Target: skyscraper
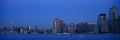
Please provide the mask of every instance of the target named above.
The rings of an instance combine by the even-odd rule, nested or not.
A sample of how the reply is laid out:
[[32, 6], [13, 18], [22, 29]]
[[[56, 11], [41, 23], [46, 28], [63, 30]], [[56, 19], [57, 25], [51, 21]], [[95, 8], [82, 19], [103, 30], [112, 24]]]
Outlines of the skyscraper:
[[10, 31], [13, 31], [13, 25], [14, 27], [13, 22], [13, 21], [10, 21]]
[[63, 31], [63, 33], [68, 33], [68, 25], [66, 24], [64, 24]]
[[88, 23], [86, 22], [84, 23], [80, 23], [76, 24], [76, 33], [87, 33], [88, 31]]
[[109, 24], [109, 28], [110, 32], [114, 33], [118, 32], [117, 28], [119, 27], [119, 21], [118, 8], [114, 6], [111, 8], [110, 7], [109, 14], [109, 20], [108, 18]]
[[74, 23], [70, 23], [68, 29], [68, 33], [75, 33], [75, 28], [76, 28]]
[[100, 33], [104, 33], [109, 32], [108, 27], [108, 25], [107, 18], [105, 13], [101, 13], [98, 17], [97, 25], [98, 29], [99, 34]]
[[98, 28], [96, 23], [88, 23], [88, 30], [87, 28], [88, 32], [89, 33], [98, 33]]
[[64, 21], [57, 18], [55, 18], [53, 22], [54, 29], [53, 27], [54, 30], [52, 31], [55, 33], [63, 33], [63, 31]]
[[120, 32], [120, 15], [119, 18], [119, 27], [117, 29], [119, 34]]
[[65, 25], [64, 24], [64, 20], [60, 20], [60, 33], [63, 33], [63, 29]]

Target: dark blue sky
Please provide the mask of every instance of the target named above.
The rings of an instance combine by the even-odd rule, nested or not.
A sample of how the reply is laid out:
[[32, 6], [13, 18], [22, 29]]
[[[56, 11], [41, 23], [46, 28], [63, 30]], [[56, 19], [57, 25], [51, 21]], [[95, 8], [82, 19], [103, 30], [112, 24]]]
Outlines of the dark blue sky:
[[0, 9], [0, 24], [2, 24], [9, 25], [11, 20], [13, 21], [15, 25], [19, 25], [18, 24], [23, 26], [32, 25], [36, 25], [46, 27], [52, 27], [53, 21], [54, 18], [56, 17], [61, 19], [65, 21], [65, 23], [72, 23], [70, 22], [76, 23], [83, 22], [96, 23], [98, 15], [101, 13], [105, 13], [108, 14], [110, 6], [111, 8], [113, 4], [114, 5], [118, 7], [119, 9], [120, 7], [120, 1], [118, 0], [1, 0]]

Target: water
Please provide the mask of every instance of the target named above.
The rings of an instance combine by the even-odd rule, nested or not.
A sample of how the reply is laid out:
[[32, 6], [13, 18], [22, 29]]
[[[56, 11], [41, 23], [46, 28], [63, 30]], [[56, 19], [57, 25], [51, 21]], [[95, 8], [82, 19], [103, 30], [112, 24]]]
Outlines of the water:
[[0, 34], [0, 40], [120, 40], [120, 34]]

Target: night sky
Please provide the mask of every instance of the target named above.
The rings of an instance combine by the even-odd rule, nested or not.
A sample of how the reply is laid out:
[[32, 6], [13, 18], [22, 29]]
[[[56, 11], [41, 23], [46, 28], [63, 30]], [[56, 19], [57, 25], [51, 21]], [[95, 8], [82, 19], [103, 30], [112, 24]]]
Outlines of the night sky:
[[100, 13], [104, 13], [108, 14], [109, 10], [109, 8], [110, 8], [114, 5], [118, 7], [119, 9], [119, 14], [120, 12], [120, 1], [118, 0], [1, 0], [0, 3], [0, 25], [9, 25], [11, 20], [12, 22], [13, 20], [14, 25], [19, 25], [23, 26], [32, 25], [32, 26], [36, 25], [42, 27], [52, 27], [53, 25], [53, 20], [54, 18], [58, 18], [64, 20], [66, 24], [67, 22], [67, 24], [70, 23], [77, 23], [75, 24], [83, 22], [96, 23], [98, 16]]

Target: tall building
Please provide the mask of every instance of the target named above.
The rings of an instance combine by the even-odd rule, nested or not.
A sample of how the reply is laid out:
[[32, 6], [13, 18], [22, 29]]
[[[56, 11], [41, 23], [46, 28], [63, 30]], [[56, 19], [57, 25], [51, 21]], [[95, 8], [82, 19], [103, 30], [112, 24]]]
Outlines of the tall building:
[[110, 7], [109, 14], [109, 20], [108, 18], [109, 24], [109, 28], [110, 32], [115, 33], [119, 32], [118, 31], [118, 29], [117, 29], [119, 26], [119, 21], [118, 8], [114, 6], [111, 8]]
[[13, 31], [13, 26], [14, 28], [13, 22], [14, 21], [10, 21], [10, 31]]
[[109, 32], [108, 25], [107, 18], [105, 13], [101, 13], [98, 17], [97, 25], [98, 29], [98, 32], [101, 33], [105, 33]]
[[78, 23], [77, 25], [76, 23], [76, 28], [75, 32], [77, 33], [81, 33], [80, 29], [81, 31], [80, 27], [81, 29], [80, 23]]
[[63, 31], [63, 33], [68, 33], [68, 25], [66, 24], [64, 24]]
[[10, 21], [10, 24], [8, 33], [17, 33], [13, 24], [13, 21]]
[[88, 31], [88, 23], [86, 22], [84, 23], [80, 23], [76, 24], [76, 33], [87, 33]]
[[57, 18], [55, 18], [53, 22], [53, 27], [54, 25], [53, 32], [54, 33], [63, 33], [63, 31], [64, 21]]
[[119, 27], [117, 29], [119, 34], [120, 32], [120, 15], [119, 18]]
[[60, 33], [63, 33], [64, 24], [64, 20], [60, 20]]
[[74, 23], [70, 23], [68, 27], [68, 33], [75, 33], [75, 28], [76, 28]]
[[31, 30], [31, 26], [30, 25], [26, 27], [27, 30]]
[[88, 33], [98, 33], [98, 31], [97, 24], [95, 23], [89, 23], [88, 26]]
[[26, 27], [27, 33], [32, 33], [31, 28], [31, 26], [30, 25]]

